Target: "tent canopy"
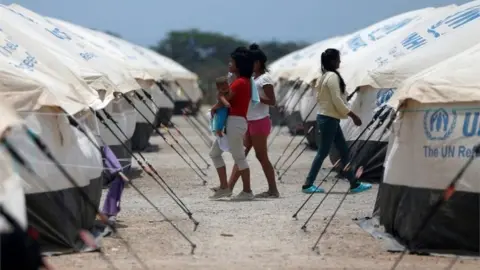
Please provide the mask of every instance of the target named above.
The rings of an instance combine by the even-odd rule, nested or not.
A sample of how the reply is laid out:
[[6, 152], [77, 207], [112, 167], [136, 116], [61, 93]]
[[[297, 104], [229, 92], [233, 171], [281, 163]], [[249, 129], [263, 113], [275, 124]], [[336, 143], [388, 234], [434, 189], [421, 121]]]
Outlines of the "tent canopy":
[[160, 66], [156, 66], [146, 58], [141, 55], [138, 51], [134, 50], [132, 46], [124, 46], [127, 44], [120, 44], [113, 41], [108, 34], [102, 35], [98, 32], [92, 30], [75, 24], [58, 19], [48, 17], [47, 19], [54, 24], [67, 29], [81, 38], [87, 40], [95, 46], [104, 50], [113, 56], [120, 58], [135, 69], [138, 75], [134, 77], [138, 79], [143, 78], [143, 80], [153, 79], [158, 80], [165, 76], [166, 70]]
[[429, 68], [407, 80], [402, 87], [398, 89], [389, 101], [389, 105], [397, 108], [406, 100], [411, 99], [424, 104], [475, 102], [480, 102], [480, 93], [479, 89], [480, 83], [480, 78], [477, 71], [480, 67], [480, 43], [467, 50], [443, 61], [436, 65]]
[[42, 106], [53, 107], [61, 107], [70, 114], [75, 114], [83, 110], [86, 106], [85, 100], [75, 92], [71, 85], [60, 80], [54, 78], [36, 69], [35, 64], [36, 59], [30, 55], [25, 58], [16, 59], [4, 57], [0, 54], [0, 99], [11, 105], [18, 111], [32, 111], [39, 110]]
[[[334, 44], [330, 44], [329, 47], [338, 49], [341, 53], [343, 63], [340, 68], [340, 72], [343, 74], [343, 70], [349, 65], [356, 67], [363, 67], [363, 63], [360, 61], [357, 63], [349, 63], [348, 59], [352, 59], [349, 61], [355, 61], [356, 56], [361, 55], [363, 51], [374, 50], [373, 46], [383, 42], [388, 38], [396, 35], [417, 22], [422, 20], [434, 11], [436, 8], [426, 8], [423, 9], [412, 11], [395, 16], [382, 21], [365, 28], [349, 35]], [[318, 60], [311, 63], [310, 72], [302, 79], [305, 81], [310, 81], [321, 76], [320, 56], [316, 59]], [[348, 91], [352, 92], [356, 86], [351, 85], [346, 77]]]
[[480, 1], [474, 1], [445, 11], [437, 13], [430, 18], [404, 34], [398, 37], [384, 48], [378, 50], [381, 52], [375, 56], [378, 61], [367, 63], [364, 70], [365, 75], [358, 79], [358, 85], [370, 85], [376, 88], [398, 88], [409, 78], [420, 72], [433, 66], [441, 61], [454, 56], [466, 50], [479, 43], [480, 37], [475, 34], [480, 28]]
[[[22, 186], [22, 182], [14, 172], [13, 161], [5, 151], [0, 151], [0, 170], [2, 173], [0, 177], [0, 203], [10, 215], [12, 215], [22, 228], [26, 228], [27, 224], [26, 210], [23, 190]], [[15, 112], [11, 107], [0, 101], [0, 114], [2, 118], [0, 122], [0, 138], [8, 135], [4, 132], [9, 128], [24, 124], [24, 122]], [[10, 227], [4, 218], [0, 216], [0, 232], [3, 232], [10, 228]]]
[[[47, 21], [44, 17], [18, 5], [13, 4], [9, 6], [1, 6], [0, 11], [2, 27], [8, 28], [8, 34], [19, 39], [19, 43], [30, 46], [27, 48], [33, 52], [35, 46], [39, 48], [35, 49], [41, 51], [49, 49], [54, 51], [63, 57], [73, 59], [73, 63], [81, 64], [80, 72], [84, 65], [107, 76], [116, 88], [115, 90], [124, 93], [140, 88], [140, 86], [130, 73], [128, 69], [118, 61], [90, 44], [81, 40], [66, 29], [61, 29]], [[81, 74], [81, 77], [87, 79], [89, 74]], [[40, 43], [45, 46], [39, 46]]]
[[312, 54], [318, 53], [316, 52], [320, 50], [319, 48], [323, 48], [325, 43], [330, 42], [336, 38], [331, 38], [324, 40], [320, 41], [301, 49], [290, 53], [278, 59], [268, 66], [270, 72], [274, 78], [280, 78], [291, 77], [290, 74], [298, 65], [300, 62], [306, 58], [310, 58]]
[[[29, 77], [35, 78], [47, 86], [43, 91], [49, 92], [58, 100], [60, 105], [65, 103], [65, 109], [73, 101], [95, 108], [100, 108], [105, 106], [111, 100], [100, 100], [98, 92], [88, 86], [83, 80], [72, 73], [66, 65], [52, 54], [45, 52], [39, 57], [35, 54], [27, 50], [22, 46], [9, 38], [4, 32], [0, 32], [0, 61], [15, 68], [10, 70], [20, 81], [24, 76], [28, 82]], [[38, 92], [28, 92], [24, 91], [13, 93], [15, 88], [8, 89], [7, 85], [7, 78], [2, 89], [3, 94], [8, 94], [13, 99], [22, 98], [20, 95], [24, 95], [25, 101], [12, 102], [15, 104], [35, 102], [33, 97], [45, 95]], [[48, 103], [36, 105], [32, 104], [34, 109], [40, 106], [46, 106]], [[18, 107], [17, 110], [25, 110], [26, 108], [23, 109]], [[16, 88], [17, 92], [20, 89]]]
[[119, 50], [104, 40], [96, 37], [82, 27], [68, 23], [67, 22], [51, 18], [44, 18], [49, 22], [57, 26], [62, 29], [66, 29], [74, 35], [85, 42], [87, 42], [103, 52], [104, 54], [109, 56], [114, 59], [118, 63], [123, 66], [128, 70], [130, 75], [137, 80], [138, 83], [144, 88], [149, 88], [154, 82], [155, 76], [150, 73], [151, 71], [146, 69], [146, 64], [139, 61], [135, 58], [128, 58]]

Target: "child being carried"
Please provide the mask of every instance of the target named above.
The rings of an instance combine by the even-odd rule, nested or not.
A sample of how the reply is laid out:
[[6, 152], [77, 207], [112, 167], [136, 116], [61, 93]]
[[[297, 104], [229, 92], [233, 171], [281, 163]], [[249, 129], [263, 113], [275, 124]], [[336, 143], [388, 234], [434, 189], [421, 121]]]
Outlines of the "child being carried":
[[230, 108], [230, 104], [227, 100], [226, 97], [230, 92], [228, 81], [227, 77], [223, 76], [216, 79], [217, 94], [217, 98], [218, 102], [222, 104], [222, 106], [214, 111], [211, 111], [212, 117], [211, 130], [219, 137], [223, 137], [224, 132], [228, 115], [228, 108]]

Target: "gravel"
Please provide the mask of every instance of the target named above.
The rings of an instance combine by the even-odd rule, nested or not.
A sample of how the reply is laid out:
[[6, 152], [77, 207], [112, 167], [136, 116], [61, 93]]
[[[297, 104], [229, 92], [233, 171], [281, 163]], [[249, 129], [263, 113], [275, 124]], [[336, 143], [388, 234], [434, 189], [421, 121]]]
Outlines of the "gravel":
[[[298, 220], [293, 220], [292, 215], [307, 197], [299, 191], [314, 155], [314, 151], [306, 151], [295, 163], [279, 184], [281, 198], [260, 200], [248, 202], [211, 201], [207, 198], [211, 194], [210, 187], [219, 185], [213, 166], [208, 170], [207, 185], [203, 186], [201, 180], [161, 138], [157, 136], [151, 138], [150, 142], [161, 146], [158, 152], [144, 154], [193, 213], [193, 217], [200, 222], [197, 231], [193, 231], [193, 224], [182, 211], [146, 173], [132, 181], [187, 237], [197, 245], [194, 255], [190, 255], [190, 244], [132, 188], [125, 189], [122, 202], [122, 210], [118, 216], [120, 236], [128, 242], [132, 249], [130, 252], [118, 237], [107, 237], [102, 242], [104, 254], [118, 269], [143, 269], [135, 259], [134, 253], [151, 269], [336, 269], [389, 269], [399, 255], [385, 252], [380, 243], [352, 222], [352, 218], [369, 216], [372, 212], [378, 187], [368, 192], [348, 196], [319, 243], [319, 253], [312, 251], [312, 247], [334, 211], [348, 186], [343, 181], [335, 187], [336, 194], [330, 194], [308, 224], [306, 233], [300, 228], [324, 195], [315, 195], [298, 216]], [[100, 253], [84, 253], [49, 258], [58, 269], [112, 269]], [[446, 269], [452, 262], [451, 258], [428, 257], [407, 255], [397, 269]], [[266, 182], [260, 165], [252, 152], [248, 159], [251, 169], [253, 191], [259, 193], [266, 190]], [[188, 123], [176, 116], [175, 120], [187, 137], [209, 162], [208, 149]], [[291, 138], [285, 133], [277, 137], [269, 152], [273, 164]], [[452, 269], [480, 269], [480, 262], [476, 260], [457, 260]], [[189, 153], [201, 167], [206, 165], [194, 152]], [[224, 154], [229, 169], [233, 165], [229, 154]], [[240, 192], [242, 186], [239, 181], [234, 193]], [[327, 189], [331, 186], [332, 180], [324, 184]], [[184, 148], [190, 149], [188, 145], [183, 143]], [[296, 137], [296, 143], [302, 138]], [[325, 175], [327, 170], [320, 172]], [[332, 164], [323, 164], [327, 167]]]

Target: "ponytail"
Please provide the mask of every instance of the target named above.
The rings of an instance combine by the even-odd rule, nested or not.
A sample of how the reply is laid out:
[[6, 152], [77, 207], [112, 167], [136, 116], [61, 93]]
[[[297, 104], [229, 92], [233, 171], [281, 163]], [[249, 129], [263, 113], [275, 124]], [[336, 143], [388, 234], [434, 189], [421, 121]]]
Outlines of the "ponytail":
[[322, 73], [331, 72], [335, 73], [339, 78], [339, 83], [340, 89], [342, 94], [344, 94], [346, 90], [346, 85], [343, 78], [337, 70], [333, 63], [333, 61], [339, 60], [340, 58], [340, 53], [338, 50], [334, 49], [326, 49], [321, 55], [321, 69]]
[[255, 43], [254, 43], [249, 46], [249, 49], [252, 55], [254, 62], [257, 61], [259, 61], [263, 72], [267, 72], [268, 70], [266, 66], [267, 58], [266, 54], [261, 50], [259, 45]]

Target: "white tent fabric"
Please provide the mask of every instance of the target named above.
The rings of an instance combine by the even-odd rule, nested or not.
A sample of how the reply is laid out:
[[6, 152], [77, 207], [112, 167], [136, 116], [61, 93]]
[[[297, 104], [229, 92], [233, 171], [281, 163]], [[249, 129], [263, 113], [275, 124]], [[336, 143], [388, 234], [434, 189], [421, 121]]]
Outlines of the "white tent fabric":
[[[338, 48], [342, 54], [342, 63], [340, 71], [348, 85], [354, 85], [350, 83], [350, 75], [357, 69], [363, 69], [363, 58], [368, 58], [366, 56], [377, 50], [377, 43], [388, 43], [391, 38], [400, 32], [404, 31], [416, 23], [424, 19], [424, 17], [431, 13], [434, 9], [428, 8], [398, 15], [365, 28], [347, 36], [331, 39], [317, 47], [317, 50], [311, 53], [309, 57], [301, 62], [295, 71], [291, 73], [292, 78], [297, 76], [308, 83], [319, 77], [321, 73], [320, 66], [320, 57], [324, 50], [330, 47]], [[316, 116], [315, 110], [316, 103], [314, 90], [309, 89], [301, 101], [301, 110], [302, 118], [307, 121], [314, 121]]]
[[[49, 22], [63, 29], [68, 29], [72, 34], [96, 47], [129, 67], [130, 72], [137, 81], [147, 92], [151, 93], [150, 87], [155, 85], [155, 80], [161, 79], [166, 72], [163, 68], [155, 66], [130, 46], [122, 46], [109, 39], [104, 38], [94, 31], [61, 20], [50, 18], [46, 18]], [[127, 143], [127, 139], [131, 139], [135, 127], [135, 123], [142, 123], [153, 122], [156, 116], [152, 112], [156, 112], [156, 109], [151, 101], [145, 98], [146, 104], [133, 97], [135, 108], [139, 110], [138, 113], [129, 105], [122, 101], [115, 101], [115, 104], [110, 103], [107, 109], [112, 116], [121, 128], [122, 132], [117, 132], [116, 135], [121, 139], [123, 143]], [[115, 145], [120, 145], [117, 150], [123, 149], [120, 142], [116, 139], [114, 135], [102, 125], [100, 128], [100, 133], [103, 138], [108, 141], [110, 146]], [[140, 89], [136, 91], [144, 97], [143, 91]], [[125, 162], [130, 159], [126, 157], [125, 160], [119, 156], [120, 159]], [[124, 108], [128, 111], [120, 111], [119, 108]], [[126, 138], [123, 133], [127, 134], [130, 137]], [[116, 127], [112, 130], [117, 131]], [[115, 125], [111, 124], [112, 128]], [[115, 151], [118, 148], [114, 147]], [[146, 120], [143, 116], [147, 117]]]
[[[341, 40], [337, 43], [330, 46], [341, 51], [342, 61], [343, 61], [358, 54], [370, 47], [370, 48], [383, 40], [387, 37], [396, 35], [407, 27], [422, 20], [430, 14], [435, 11], [435, 8], [426, 8], [423, 9], [412, 11], [395, 16], [374, 24], [370, 26], [351, 34]], [[321, 76], [320, 55], [318, 57], [312, 64], [309, 74], [302, 79], [308, 82]], [[347, 63], [342, 63], [340, 70], [343, 74], [342, 70], [347, 67]], [[352, 86], [347, 90], [351, 91], [356, 87]], [[346, 80], [348, 85], [349, 85], [348, 80]]]
[[377, 55], [378, 61], [373, 65], [366, 64], [365, 69], [368, 74], [359, 81], [358, 85], [370, 85], [375, 88], [397, 88], [408, 78], [434, 65], [471, 47], [480, 41], [480, 37], [475, 34], [480, 28], [480, 1], [473, 1], [469, 3], [459, 6], [448, 12], [439, 14], [435, 16], [414, 28], [410, 32], [399, 37], [389, 45], [386, 50], [380, 50], [385, 53]]
[[103, 36], [101, 32], [92, 30], [72, 23], [57, 19], [48, 17], [48, 21], [63, 28], [68, 29], [73, 33], [81, 38], [86, 40], [101, 49], [105, 50], [114, 56], [123, 59], [129, 65], [135, 67], [139, 75], [134, 78], [141, 78], [145, 75], [144, 80], [151, 79], [159, 80], [163, 78], [167, 75], [167, 71], [159, 65], [154, 65], [154, 63], [141, 55], [135, 48], [134, 46], [127, 46], [124, 43], [120, 44], [114, 41], [111, 37], [112, 36], [105, 34]]
[[104, 40], [100, 39], [85, 31], [80, 27], [58, 20], [50, 18], [45, 18], [46, 21], [63, 29], [69, 30], [71, 34], [88, 43], [92, 45], [105, 54], [116, 60], [116, 62], [124, 66], [128, 69], [129, 73], [132, 77], [136, 79], [137, 83], [143, 88], [147, 88], [153, 84], [155, 76], [151, 74], [148, 70], [144, 68], [141, 62], [135, 60], [137, 59], [129, 59], [110, 44], [105, 44]]
[[194, 73], [190, 71], [178, 63], [167, 57], [157, 53], [147, 48], [139, 48], [144, 52], [147, 58], [149, 57], [160, 64], [162, 66], [166, 68], [171, 76], [175, 79], [182, 80], [198, 80], [198, 76]]
[[[411, 100], [406, 103], [405, 109], [394, 125], [393, 140], [385, 164], [385, 172], [384, 183], [421, 188], [442, 189], [446, 188], [460, 168], [473, 153], [472, 147], [479, 143], [478, 134], [480, 107], [479, 102], [462, 103], [424, 104]], [[480, 184], [478, 180], [479, 168], [473, 164], [458, 183], [457, 190], [462, 191], [480, 193]]]
[[[48, 68], [36, 60], [35, 56], [24, 51], [15, 44], [13, 44], [18, 51], [12, 54], [4, 53], [0, 53], [0, 81], [2, 82], [0, 86], [0, 96], [3, 102], [7, 103], [19, 111], [32, 111], [40, 109], [43, 106], [57, 106], [63, 108], [70, 114], [75, 114], [85, 109], [86, 102], [81, 94], [76, 92], [73, 84], [66, 83], [58, 78], [52, 77], [42, 71], [49, 72]], [[36, 69], [38, 64], [39, 70]]]
[[159, 54], [149, 49], [145, 48], [140, 48], [145, 54], [148, 57], [159, 63], [166, 68], [169, 72], [170, 76], [176, 83], [177, 88], [176, 96], [181, 98], [185, 98], [194, 102], [198, 102], [203, 96], [202, 92], [198, 84], [198, 76], [194, 73], [190, 71], [178, 63], [169, 58]]
[[[101, 108], [107, 104], [110, 100], [105, 100], [101, 101], [97, 91], [89, 87], [84, 81], [73, 74], [63, 62], [49, 54], [43, 54], [42, 58], [49, 62], [44, 62], [38, 59], [36, 55], [28, 51], [22, 46], [15, 43], [6, 36], [4, 32], [0, 32], [0, 61], [6, 76], [1, 80], [5, 86], [1, 90], [1, 95], [5, 96], [17, 110], [24, 111], [29, 111], [36, 110], [43, 106], [57, 105], [65, 109], [70, 113], [74, 114], [83, 109], [85, 105], [95, 108]], [[22, 89], [16, 86], [26, 86], [29, 78], [42, 83], [36, 84], [32, 84], [30, 88]], [[18, 84], [13, 81], [9, 82], [9, 78], [16, 76], [16, 80], [24, 80], [24, 83]], [[38, 87], [38, 85], [43, 85], [43, 87]]]
[[[129, 58], [141, 58], [146, 59], [151, 67], [159, 70], [157, 81], [158, 80], [166, 80], [170, 81], [174, 80], [180, 84], [183, 90], [187, 92], [186, 94], [195, 102], [199, 100], [202, 96], [202, 93], [198, 86], [198, 76], [174, 61], [149, 49], [141, 47], [119, 38], [107, 34], [102, 32], [88, 29], [86, 29], [98, 37], [103, 39], [118, 48], [123, 52], [127, 54]], [[178, 97], [185, 99], [186, 98], [182, 90], [178, 88], [175, 94]]]
[[[98, 178], [101, 174], [103, 167], [100, 153], [91, 143], [85, 135], [70, 125], [67, 118], [63, 115], [54, 110], [45, 108], [34, 113], [24, 114], [22, 113], [29, 128], [41, 137], [62, 164], [78, 183], [80, 187], [84, 187], [90, 184], [90, 180]], [[47, 184], [47, 186], [40, 185], [38, 180], [33, 178], [28, 173], [24, 172], [22, 176], [30, 185], [25, 189], [26, 193], [38, 193], [62, 190], [74, 187], [67, 181], [61, 172], [55, 168], [54, 164], [46, 159], [44, 154], [33, 144], [26, 134], [22, 134], [11, 138], [12, 144], [19, 146], [19, 151], [23, 156], [27, 156], [34, 169], [42, 178]], [[92, 137], [93, 133], [87, 129]]]
[[320, 65], [320, 56], [323, 51], [328, 48], [336, 44], [345, 38], [345, 36], [339, 36], [337, 37], [331, 38], [324, 41], [317, 45], [316, 47], [304, 52], [301, 58], [296, 61], [291, 63], [291, 68], [284, 71], [284, 76], [288, 76], [287, 78], [294, 80], [299, 79], [310, 84], [311, 80], [306, 80], [307, 75], [308, 75], [313, 67]]
[[[156, 80], [159, 80], [167, 78], [169, 74], [167, 69], [159, 63], [148, 57], [145, 54], [142, 47], [124, 40], [105, 33], [103, 32], [85, 28], [82, 29], [116, 48], [129, 59], [141, 62], [144, 67], [153, 75], [154, 75]], [[75, 27], [81, 27], [80, 25]]]
[[329, 39], [320, 41], [301, 49], [286, 55], [272, 63], [268, 67], [273, 78], [277, 79], [281, 77], [291, 77], [290, 74], [298, 65], [300, 62], [306, 58], [310, 58], [312, 54], [320, 50], [319, 48], [323, 48], [326, 44], [338, 39], [339, 38], [333, 38]]
[[[106, 99], [113, 99], [113, 91], [116, 89], [113, 82], [104, 74], [91, 68], [84, 60], [75, 60], [73, 55], [70, 55], [62, 49], [58, 50], [58, 47], [48, 47], [48, 42], [41, 38], [32, 38], [35, 37], [28, 34], [29, 28], [24, 28], [25, 33], [24, 34], [16, 29], [15, 25], [17, 25], [16, 21], [21, 20], [28, 20], [32, 23], [36, 22], [32, 19], [24, 16], [20, 13], [8, 7], [0, 5], [1, 12], [5, 12], [7, 10], [20, 16], [19, 18], [15, 17], [8, 20], [11, 22], [3, 21], [0, 17], [0, 25], [3, 32], [16, 44], [20, 43], [40, 60], [48, 64], [51, 59], [55, 58], [64, 63], [78, 76], [83, 79], [93, 88], [97, 90], [104, 90]], [[16, 34], [13, 37], [10, 33]]]
[[[435, 198], [439, 198], [445, 189], [470, 157], [474, 155], [473, 147], [479, 143], [480, 89], [480, 79], [476, 71], [480, 66], [480, 43], [469, 49], [438, 64], [412, 77], [400, 88], [396, 92], [388, 104], [400, 109], [394, 124], [389, 149], [385, 163], [384, 183], [380, 188], [377, 202], [380, 221], [390, 233], [404, 240], [409, 239], [420, 223], [419, 217], [431, 208]], [[478, 253], [479, 204], [480, 182], [478, 178], [480, 171], [477, 160], [474, 160], [456, 184], [456, 191], [448, 201], [443, 204], [433, 219], [422, 232], [421, 244], [422, 248]]]
[[[107, 120], [107, 123], [112, 129], [119, 138], [124, 142], [132, 137], [135, 129], [135, 125], [138, 113], [136, 111], [125, 99], [121, 98], [122, 99], [117, 99], [111, 102], [105, 109], [111, 116], [128, 138], [127, 138], [120, 132], [118, 132], [117, 128], [114, 124]], [[101, 123], [99, 126], [101, 136], [104, 141], [107, 145], [121, 145], [117, 138]], [[101, 111], [102, 116], [106, 117]], [[133, 100], [133, 96], [129, 98]]]
[[82, 70], [84, 65], [107, 76], [116, 88], [115, 90], [125, 93], [140, 88], [139, 85], [126, 68], [117, 61], [91, 45], [78, 38], [65, 29], [60, 29], [54, 25], [50, 24], [44, 17], [17, 5], [14, 4], [10, 6], [0, 6], [0, 21], [3, 32], [4, 31], [18, 42], [34, 53], [40, 55], [42, 51], [49, 50], [57, 54], [65, 61], [72, 59], [69, 65], [76, 66], [80, 69], [78, 73], [73, 71], [88, 81], [89, 73], [85, 74]]
[[480, 54], [480, 43], [467, 50], [443, 61], [409, 78], [395, 93], [388, 103], [392, 107], [399, 108], [405, 100], [411, 99], [424, 104], [449, 104], [467, 102], [480, 102], [479, 79], [476, 67], [479, 66]]
[[[0, 176], [0, 203], [9, 214], [14, 218], [22, 228], [26, 229], [27, 225], [27, 221], [25, 201], [22, 180], [14, 171], [14, 162], [10, 157], [6, 151], [0, 151], [0, 170], [2, 173]], [[0, 115], [2, 116], [0, 122], [0, 137], [7, 136], [5, 132], [7, 128], [18, 126], [24, 123], [21, 119], [15, 112], [13, 109], [1, 102], [0, 107]], [[6, 232], [10, 227], [8, 223], [4, 218], [0, 216], [0, 232]]]
[[161, 108], [168, 108], [172, 109], [174, 108], [174, 104], [159, 87], [157, 84], [154, 84], [151, 88], [151, 92], [153, 100], [154, 100], [156, 105]]

